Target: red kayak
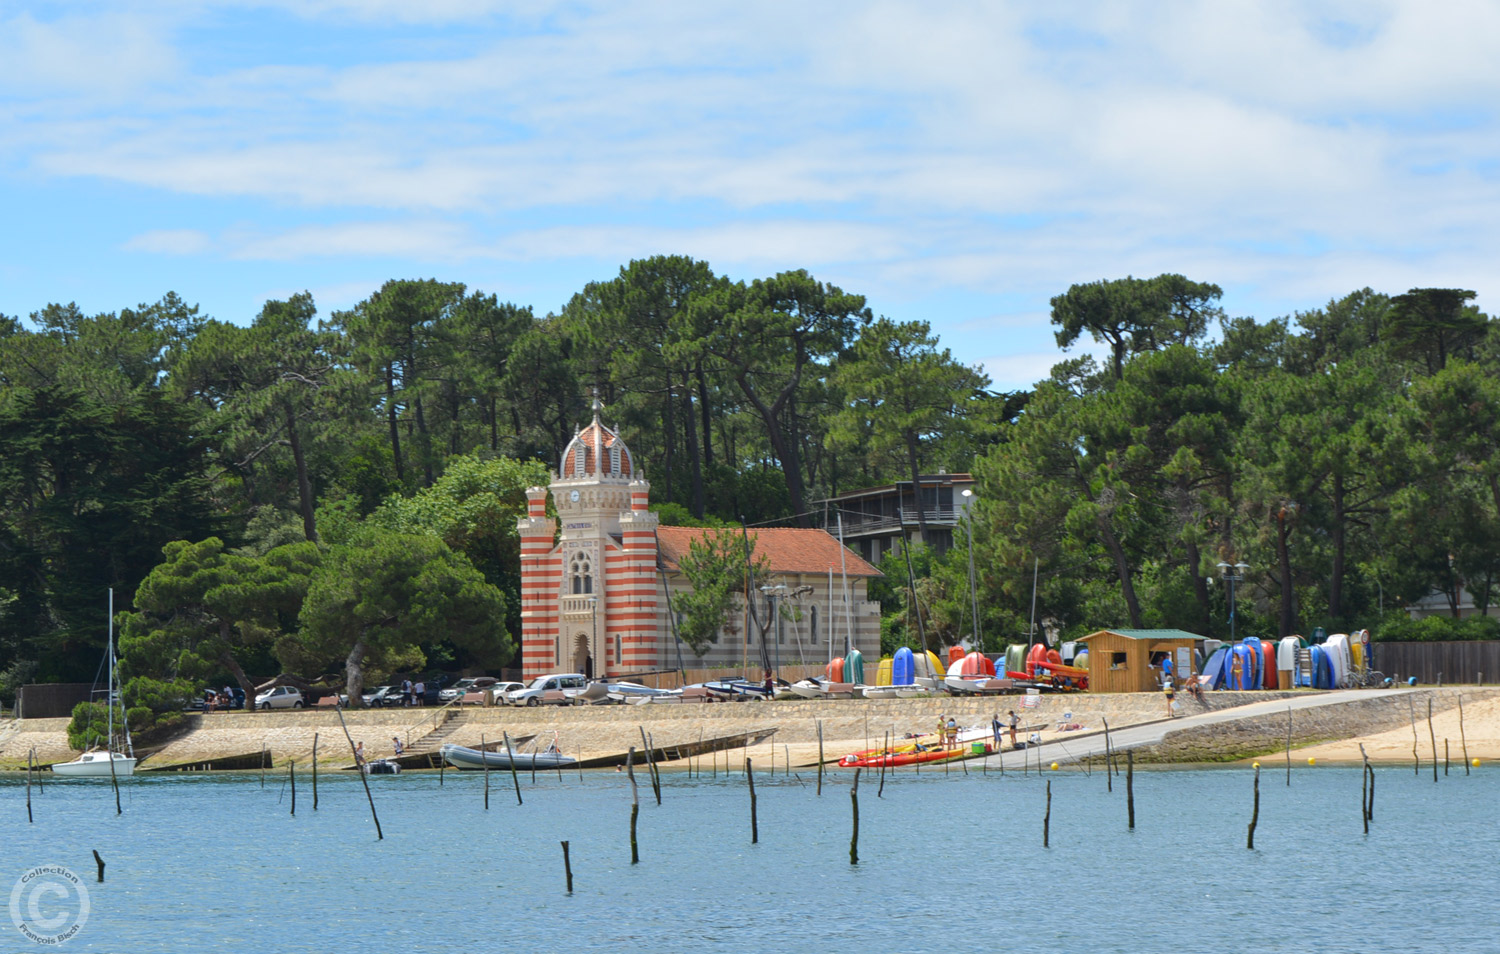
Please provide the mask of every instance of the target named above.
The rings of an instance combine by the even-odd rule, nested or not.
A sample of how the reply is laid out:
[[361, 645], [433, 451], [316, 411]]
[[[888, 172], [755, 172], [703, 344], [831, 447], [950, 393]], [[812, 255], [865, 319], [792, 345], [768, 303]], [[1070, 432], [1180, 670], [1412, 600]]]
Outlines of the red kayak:
[[[837, 763], [842, 767], [860, 767], [877, 768], [882, 766], [891, 767], [964, 758], [973, 756], [972, 743], [966, 743], [958, 748], [931, 748], [885, 754], [875, 754], [857, 753], [845, 756]], [[993, 754], [993, 744], [986, 743], [983, 747], [983, 755]]]

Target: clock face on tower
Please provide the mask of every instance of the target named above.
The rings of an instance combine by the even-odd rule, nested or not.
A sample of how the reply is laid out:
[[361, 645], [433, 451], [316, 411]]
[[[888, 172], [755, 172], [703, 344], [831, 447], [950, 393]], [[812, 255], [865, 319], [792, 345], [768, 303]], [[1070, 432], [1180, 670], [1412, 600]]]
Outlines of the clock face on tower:
[[580, 492], [576, 489], [571, 491], [570, 495], [570, 500], [575, 503], [579, 501], [580, 497]]

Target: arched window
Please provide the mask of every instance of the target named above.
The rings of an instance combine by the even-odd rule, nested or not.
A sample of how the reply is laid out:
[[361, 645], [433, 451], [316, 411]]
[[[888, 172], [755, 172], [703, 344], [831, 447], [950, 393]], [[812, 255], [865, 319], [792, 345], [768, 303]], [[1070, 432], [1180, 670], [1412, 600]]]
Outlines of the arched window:
[[571, 594], [576, 595], [585, 595], [593, 593], [593, 586], [592, 563], [587, 553], [577, 551], [570, 560], [569, 574], [571, 579]]

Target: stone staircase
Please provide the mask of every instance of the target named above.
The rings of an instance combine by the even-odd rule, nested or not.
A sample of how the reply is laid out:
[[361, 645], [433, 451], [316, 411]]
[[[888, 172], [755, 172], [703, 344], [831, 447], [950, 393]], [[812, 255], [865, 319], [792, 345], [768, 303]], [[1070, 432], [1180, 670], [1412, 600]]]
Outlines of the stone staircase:
[[447, 739], [467, 721], [468, 711], [459, 710], [454, 712], [425, 735], [412, 741], [409, 746], [409, 754], [419, 755], [438, 751]]

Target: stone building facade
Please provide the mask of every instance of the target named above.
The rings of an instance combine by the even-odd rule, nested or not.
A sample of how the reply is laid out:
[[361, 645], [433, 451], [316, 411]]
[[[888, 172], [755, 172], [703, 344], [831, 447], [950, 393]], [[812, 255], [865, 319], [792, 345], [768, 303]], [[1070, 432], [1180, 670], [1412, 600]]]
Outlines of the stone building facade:
[[[764, 658], [775, 667], [800, 663], [820, 663], [854, 646], [873, 659], [879, 651], [879, 605], [867, 599], [867, 582], [880, 572], [822, 530], [766, 529], [751, 531], [755, 555], [768, 563], [767, 591], [754, 593], [757, 624], [745, 613], [719, 633], [701, 658], [677, 641], [669, 610], [670, 598], [691, 588], [676, 564], [695, 537], [724, 531], [658, 526], [657, 516], [648, 509], [650, 488], [636, 459], [617, 433], [601, 423], [596, 402], [594, 420], [570, 442], [548, 487], [528, 488], [528, 515], [519, 521], [522, 583], [522, 667], [526, 678], [553, 672], [579, 672], [598, 678], [680, 668], [725, 667], [759, 678]], [[546, 503], [550, 493], [557, 518], [548, 516]]]

